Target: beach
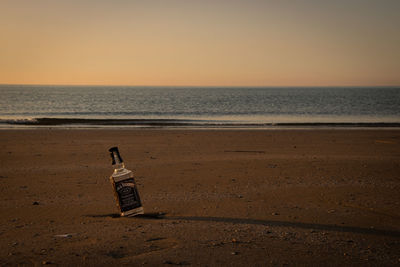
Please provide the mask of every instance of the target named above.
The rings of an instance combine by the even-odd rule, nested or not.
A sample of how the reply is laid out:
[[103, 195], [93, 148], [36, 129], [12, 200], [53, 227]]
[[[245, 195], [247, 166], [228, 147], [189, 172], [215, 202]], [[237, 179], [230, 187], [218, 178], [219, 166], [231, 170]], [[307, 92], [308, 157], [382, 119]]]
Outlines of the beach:
[[[194, 266], [244, 266], [322, 265], [393, 266], [400, 264], [400, 132], [399, 128], [373, 129], [324, 128], [312, 127], [305, 129], [176, 129], [172, 128], [138, 129], [117, 128], [71, 129], [48, 128], [33, 129], [0, 129], [0, 188], [1, 192], [0, 219], [0, 266], [14, 265], [108, 266], [112, 265], [153, 266], [189, 265]], [[113, 171], [108, 151], [111, 146], [118, 146], [127, 168], [133, 170], [145, 211], [145, 216], [127, 218], [119, 217], [109, 177]]]

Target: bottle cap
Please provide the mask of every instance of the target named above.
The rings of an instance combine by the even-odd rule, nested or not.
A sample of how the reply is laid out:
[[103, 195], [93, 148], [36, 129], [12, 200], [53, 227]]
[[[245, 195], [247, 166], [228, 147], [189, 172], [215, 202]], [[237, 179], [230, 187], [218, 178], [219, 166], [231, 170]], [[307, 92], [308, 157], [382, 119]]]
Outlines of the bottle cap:
[[114, 165], [118, 163], [119, 165], [119, 163], [123, 163], [122, 157], [121, 157], [119, 152], [118, 147], [113, 147], [109, 149], [110, 155], [112, 159], [112, 165]]

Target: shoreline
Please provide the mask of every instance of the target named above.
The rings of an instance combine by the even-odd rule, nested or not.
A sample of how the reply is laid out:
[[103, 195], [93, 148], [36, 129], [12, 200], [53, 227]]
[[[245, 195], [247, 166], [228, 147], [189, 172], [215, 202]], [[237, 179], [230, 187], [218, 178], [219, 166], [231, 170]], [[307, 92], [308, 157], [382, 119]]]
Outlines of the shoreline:
[[177, 129], [181, 128], [188, 129], [247, 129], [251, 130], [256, 129], [277, 129], [328, 128], [332, 129], [339, 128], [349, 129], [362, 128], [391, 128], [393, 129], [400, 128], [400, 122], [282, 122], [274, 123], [252, 122], [229, 121], [184, 119], [94, 119], [72, 118], [35, 118], [31, 119], [4, 120], [0, 121], [0, 129], [33, 128], [49, 127], [68, 128], [76, 128], [80, 129], [85, 128], [104, 128], [104, 129], [116, 127], [117, 128], [154, 128], [169, 129], [167, 128]]
[[44, 130], [67, 131], [103, 131], [155, 131], [223, 131], [251, 131], [264, 131], [268, 132], [281, 131], [349, 131], [399, 131], [400, 127], [365, 127], [361, 126], [353, 127], [345, 126], [341, 127], [319, 126], [298, 126], [292, 127], [288, 126], [270, 127], [203, 127], [181, 126], [177, 127], [171, 126], [99, 126], [94, 125], [92, 126], [85, 125], [73, 126], [68, 126], [30, 126], [8, 127], [0, 127], [0, 131], [27, 131], [31, 130], [38, 131]]

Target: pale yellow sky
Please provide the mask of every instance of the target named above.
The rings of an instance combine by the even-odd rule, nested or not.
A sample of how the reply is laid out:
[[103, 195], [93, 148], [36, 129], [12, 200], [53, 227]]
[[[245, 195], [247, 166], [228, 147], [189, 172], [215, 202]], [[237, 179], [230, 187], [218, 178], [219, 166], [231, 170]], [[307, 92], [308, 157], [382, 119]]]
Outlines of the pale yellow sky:
[[0, 0], [0, 83], [23, 84], [82, 84], [135, 85], [270, 86], [400, 85], [400, 0], [338, 0], [334, 1], [312, 0], [292, 1], [212, 0], [193, 1], [187, 0], [134, 1], [122, 0], [107, 1], [101, 0], [60, 1], [54, 0]]

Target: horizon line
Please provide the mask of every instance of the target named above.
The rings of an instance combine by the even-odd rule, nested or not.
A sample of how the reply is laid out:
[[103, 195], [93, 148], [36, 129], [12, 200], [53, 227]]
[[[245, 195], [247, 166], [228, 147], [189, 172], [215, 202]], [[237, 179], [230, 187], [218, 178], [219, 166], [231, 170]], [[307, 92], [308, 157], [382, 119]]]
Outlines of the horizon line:
[[178, 88], [176, 87], [187, 88], [238, 88], [242, 87], [253, 88], [339, 88], [369, 88], [380, 87], [391, 88], [400, 87], [400, 83], [399, 85], [148, 85], [116, 84], [56, 84], [52, 84], [48, 83], [44, 84], [37, 83], [0, 83], [0, 86], [61, 86], [82, 87], [86, 86], [103, 87], [111, 86], [114, 87], [147, 87], [151, 88], [164, 87], [171, 87]]

